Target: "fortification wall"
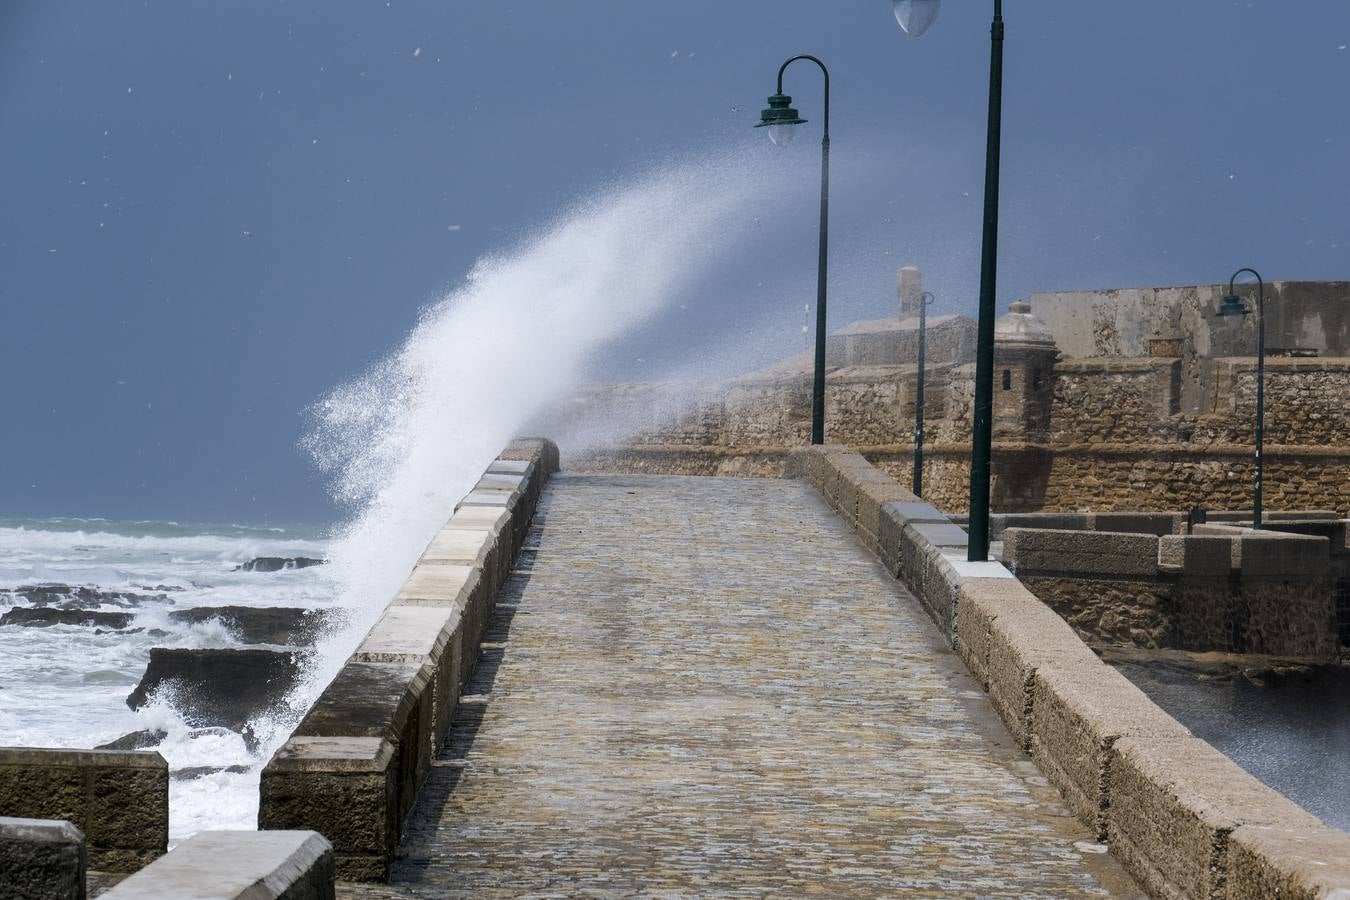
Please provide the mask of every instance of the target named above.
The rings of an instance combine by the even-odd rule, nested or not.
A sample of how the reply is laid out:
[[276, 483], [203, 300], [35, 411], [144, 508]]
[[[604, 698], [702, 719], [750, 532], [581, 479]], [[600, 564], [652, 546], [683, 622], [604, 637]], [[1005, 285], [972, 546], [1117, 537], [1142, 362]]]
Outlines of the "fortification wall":
[[[1255, 360], [1225, 359], [1214, 361], [1212, 414], [1184, 412], [1184, 370], [1178, 358], [1061, 359], [1048, 385], [1052, 398], [1046, 427], [1019, 437], [1001, 426], [995, 437], [993, 472], [994, 507], [1001, 511], [1221, 508], [1247, 508], [1251, 503], [1255, 405]], [[809, 442], [810, 377], [802, 372], [690, 388], [673, 385], [605, 385], [592, 388], [568, 411], [615, 422], [641, 412], [639, 434], [622, 446], [568, 456], [568, 467], [579, 471], [779, 475], [789, 449]], [[1350, 359], [1275, 358], [1267, 360], [1265, 504], [1271, 509], [1331, 508], [1345, 515], [1350, 508]], [[910, 476], [916, 371], [914, 366], [868, 366], [837, 369], [827, 376], [826, 440], [855, 447], [880, 468], [907, 483]], [[973, 365], [944, 365], [929, 369], [926, 394], [925, 496], [945, 511], [966, 510], [974, 373]]]

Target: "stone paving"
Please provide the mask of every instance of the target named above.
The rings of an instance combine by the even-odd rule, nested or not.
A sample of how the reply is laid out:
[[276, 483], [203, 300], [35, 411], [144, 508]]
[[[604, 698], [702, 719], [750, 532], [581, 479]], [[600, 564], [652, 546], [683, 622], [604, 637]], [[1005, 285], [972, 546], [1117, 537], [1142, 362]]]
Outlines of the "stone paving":
[[390, 885], [339, 885], [339, 897], [366, 898], [476, 896], [967, 896], [1054, 897], [1138, 894], [1131, 881], [1075, 821], [1030, 762], [1015, 749], [984, 697], [909, 595], [861, 547], [807, 484], [786, 480], [644, 476], [556, 476], [546, 491], [517, 570], [502, 592], [478, 665], [446, 746], [413, 812]]

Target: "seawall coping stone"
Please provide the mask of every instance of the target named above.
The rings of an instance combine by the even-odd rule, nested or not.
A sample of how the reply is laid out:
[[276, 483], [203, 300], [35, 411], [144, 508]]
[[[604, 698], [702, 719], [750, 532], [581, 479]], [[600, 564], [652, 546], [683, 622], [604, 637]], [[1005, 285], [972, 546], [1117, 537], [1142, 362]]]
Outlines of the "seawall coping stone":
[[1207, 743], [1197, 738], [1173, 739], [1125, 737], [1114, 743], [1109, 770], [1110, 804], [1107, 811], [1107, 839], [1113, 851], [1140, 884], [1154, 896], [1197, 897], [1224, 897], [1226, 888], [1228, 840], [1234, 830], [1245, 824], [1272, 825], [1315, 830], [1322, 826], [1316, 818], [1251, 776]]
[[527, 474], [533, 464], [530, 460], [520, 459], [505, 459], [498, 457], [486, 469], [487, 474], [518, 474], [523, 475]]
[[1302, 579], [1327, 574], [1330, 564], [1330, 542], [1326, 537], [1269, 531], [1250, 532], [1233, 542], [1239, 554], [1238, 567], [1243, 578], [1281, 576], [1294, 576]]
[[109, 900], [328, 900], [335, 896], [334, 848], [324, 837], [313, 831], [268, 831], [204, 831], [198, 833], [149, 866], [126, 879], [102, 895]]
[[262, 774], [259, 822], [263, 828], [317, 828], [333, 842], [339, 876], [353, 880], [386, 880], [405, 816], [430, 768], [434, 750], [445, 734], [471, 660], [476, 658], [482, 626], [495, 591], [508, 574], [546, 478], [557, 468], [557, 448], [546, 440], [516, 441], [503, 453], [526, 457], [487, 475], [461, 500], [447, 524], [435, 535], [397, 595]]
[[1116, 669], [1105, 667], [1095, 657], [1090, 661], [1079, 659], [1066, 665], [1042, 665], [1033, 674], [1031, 725], [1031, 755], [1036, 764], [1062, 794], [1079, 819], [1094, 829], [1099, 841], [1106, 838], [1110, 752], [1115, 741], [1123, 737], [1165, 737], [1181, 741], [1192, 736], [1186, 728], [1162, 710]]
[[0, 884], [9, 900], [84, 900], [86, 884], [87, 854], [84, 835], [76, 826], [67, 821], [6, 817], [0, 817]]
[[1210, 535], [1178, 535], [1160, 537], [1158, 551], [1158, 571], [1183, 574], [1187, 578], [1227, 578], [1231, 571], [1233, 558], [1233, 540], [1230, 536]]
[[1350, 893], [1345, 887], [1350, 884], [1350, 855], [1346, 851], [1346, 834], [1323, 825], [1292, 828], [1273, 825], [1244, 824], [1233, 831], [1228, 838], [1227, 896], [1232, 900], [1264, 900], [1274, 897], [1290, 900], [1345, 899]]

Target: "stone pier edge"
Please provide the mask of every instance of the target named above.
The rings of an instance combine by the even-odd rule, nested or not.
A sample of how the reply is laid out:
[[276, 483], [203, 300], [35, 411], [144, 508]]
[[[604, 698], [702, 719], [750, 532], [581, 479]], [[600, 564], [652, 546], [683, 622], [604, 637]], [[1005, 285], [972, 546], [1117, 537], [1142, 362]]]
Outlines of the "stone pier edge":
[[544, 438], [514, 440], [489, 467], [427, 547], [399, 592], [290, 738], [262, 771], [258, 828], [319, 831], [332, 845], [337, 878], [350, 881], [386, 881], [407, 815], [445, 737], [462, 691], [469, 679], [498, 590], [509, 577], [547, 480], [558, 468], [558, 447]]
[[811, 483], [893, 575], [909, 587], [986, 692], [1013, 737], [1057, 788], [1071, 809], [1153, 897], [1321, 898], [1350, 896], [1350, 884], [1350, 834], [1334, 829], [1262, 783], [1167, 714], [1116, 670], [1101, 661], [1061, 617], [1038, 599], [999, 562], [968, 563], [965, 531], [848, 448], [828, 446], [795, 449], [788, 454], [784, 475]]

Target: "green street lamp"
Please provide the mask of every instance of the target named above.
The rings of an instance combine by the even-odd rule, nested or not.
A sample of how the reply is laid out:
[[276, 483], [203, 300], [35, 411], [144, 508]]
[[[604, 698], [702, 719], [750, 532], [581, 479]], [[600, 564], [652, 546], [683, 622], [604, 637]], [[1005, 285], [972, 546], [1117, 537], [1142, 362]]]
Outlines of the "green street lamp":
[[783, 146], [790, 142], [796, 126], [806, 122], [791, 105], [791, 98], [783, 93], [783, 75], [789, 65], [798, 60], [808, 60], [818, 65], [824, 76], [824, 101], [821, 187], [815, 353], [812, 402], [812, 444], [824, 444], [824, 412], [826, 341], [826, 295], [828, 228], [829, 135], [830, 83], [828, 70], [818, 58], [810, 55], [798, 55], [784, 62], [778, 72], [776, 93], [768, 98], [769, 107], [762, 111], [761, 120], [755, 127], [766, 127], [770, 138], [776, 145]]
[[918, 497], [922, 496], [924, 430], [926, 329], [926, 309], [935, 299], [932, 293], [924, 291], [919, 298], [919, 323], [917, 357], [917, 376], [915, 406], [914, 451], [912, 482], [912, 492]]
[[[1004, 22], [1002, 16], [1002, 0], [994, 0], [994, 13], [991, 28], [991, 49], [981, 270], [977, 339], [974, 411], [970, 481], [970, 517], [968, 533], [968, 561], [987, 561], [989, 541], [990, 467], [992, 439], [993, 364], [998, 228]], [[894, 11], [901, 28], [912, 37], [920, 36], [936, 19], [941, 0], [894, 0]]]
[[1257, 335], [1258, 352], [1254, 468], [1253, 529], [1262, 529], [1262, 495], [1263, 473], [1265, 335], [1264, 302], [1264, 282], [1259, 273], [1250, 268], [1243, 268], [1234, 273], [1230, 279], [1227, 293], [1223, 296], [1217, 315], [1222, 317], [1247, 316], [1250, 311], [1235, 292], [1235, 281], [1241, 274], [1250, 274], [1256, 278], [1258, 287], [1257, 320]]

